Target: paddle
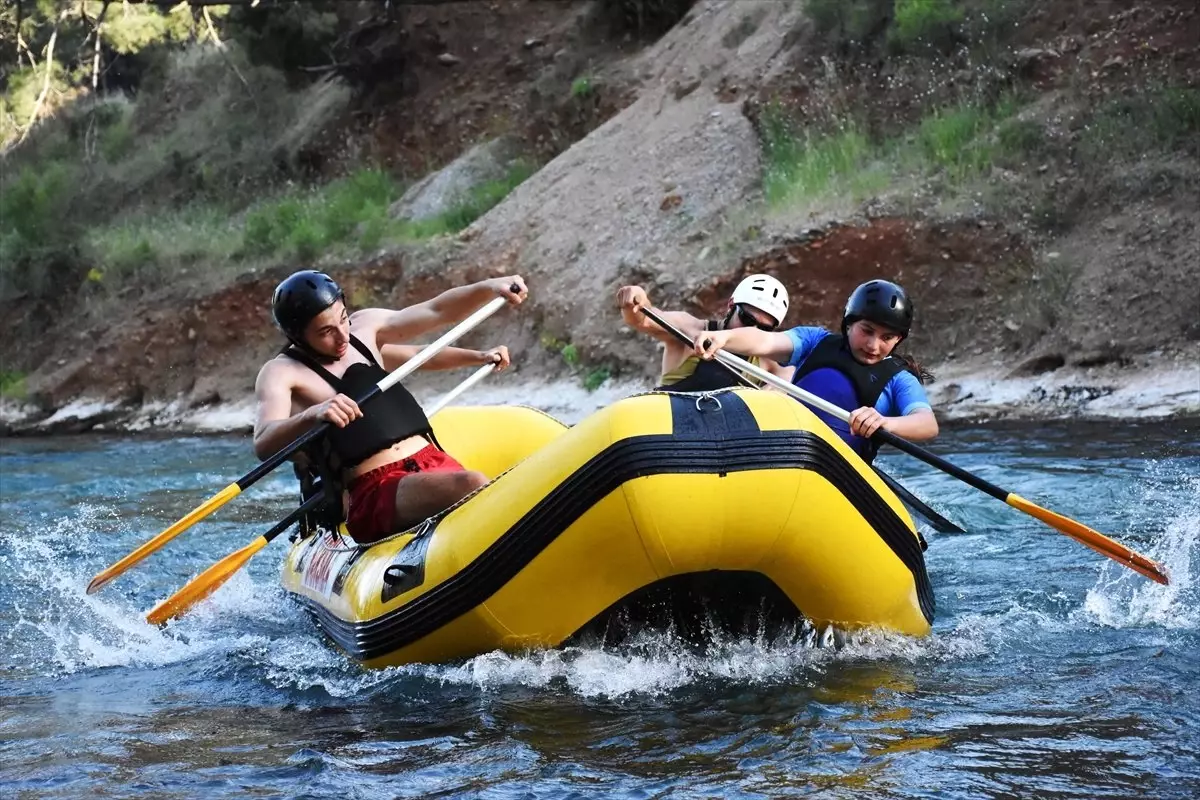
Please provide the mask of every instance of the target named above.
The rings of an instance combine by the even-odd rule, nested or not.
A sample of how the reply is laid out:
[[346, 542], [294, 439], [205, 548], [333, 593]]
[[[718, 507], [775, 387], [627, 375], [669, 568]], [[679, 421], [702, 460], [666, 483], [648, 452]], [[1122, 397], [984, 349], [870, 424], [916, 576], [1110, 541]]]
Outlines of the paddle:
[[[165, 530], [93, 578], [86, 591], [91, 594], [148, 556], [160, 549], [173, 538], [219, 508], [273, 470], [294, 453], [326, 432], [332, 424], [323, 421], [190, 512]], [[497, 297], [456, 325], [396, 370], [382, 379], [355, 403], [360, 406], [387, 390], [397, 382], [412, 373], [442, 350], [502, 307], [506, 301], [504, 297]], [[515, 293], [519, 288], [515, 283], [512, 288]]]
[[872, 468], [884, 483], [905, 503], [930, 522], [934, 529], [940, 533], [965, 533], [966, 531], [951, 521], [943, 517], [908, 490], [896, 480], [878, 467], [872, 464]]
[[[194, 606], [208, 597], [256, 554], [303, 515], [319, 506], [327, 499], [323, 492], [311, 497], [268, 531], [243, 548], [225, 557], [207, 569], [187, 584], [178, 592], [154, 608], [145, 618], [152, 624], [159, 625], [185, 614]], [[426, 414], [429, 419], [456, 398], [495, 371], [495, 363], [484, 365], [431, 406]]]
[[326, 500], [324, 493], [318, 493], [310, 498], [261, 536], [245, 547], [221, 559], [187, 584], [178, 592], [154, 608], [146, 617], [147, 621], [156, 625], [160, 625], [185, 613], [214, 592], [259, 551], [306, 513], [317, 508]]
[[[1169, 579], [1163, 568], [1155, 562], [1077, 521], [1042, 507], [1014, 493], [1009, 492], [945, 460], [925, 449], [888, 431], [880, 429], [871, 437], [883, 443], [889, 444], [1029, 515], [1101, 554], [1160, 584], [1168, 585]], [[789, 383], [731, 353], [719, 349], [714, 355], [716, 359], [777, 388], [800, 400], [844, 421], [849, 422], [849, 412]], [[664, 329], [686, 337], [648, 309], [641, 310]]]
[[[941, 515], [910, 492], [897, 481], [878, 468], [872, 465], [875, 472], [901, 500], [909, 505], [930, 522], [934, 529], [941, 533], [966, 533], [963, 529]], [[683, 332], [668, 323], [648, 308], [643, 307], [641, 311], [647, 316], [681, 341], [691, 346], [692, 342]], [[733, 367], [723, 362], [716, 362], [748, 388], [758, 388]]]
[[441, 398], [426, 412], [427, 418], [431, 418], [439, 411], [463, 393], [487, 377], [495, 371], [495, 363], [491, 363], [482, 366], [468, 378], [463, 381]]

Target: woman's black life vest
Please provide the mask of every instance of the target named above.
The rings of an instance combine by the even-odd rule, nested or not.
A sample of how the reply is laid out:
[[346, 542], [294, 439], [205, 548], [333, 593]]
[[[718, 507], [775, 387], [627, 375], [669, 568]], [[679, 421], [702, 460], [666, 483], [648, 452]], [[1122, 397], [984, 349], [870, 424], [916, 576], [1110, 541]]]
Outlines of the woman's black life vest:
[[[845, 336], [832, 334], [822, 339], [808, 356], [797, 368], [792, 380], [793, 384], [848, 411], [863, 407], [874, 407], [889, 382], [895, 375], [904, 370], [912, 371], [906, 362], [894, 356], [890, 356], [873, 365], [862, 364], [853, 357]], [[815, 408], [810, 409], [845, 441], [868, 463], [872, 462], [879, 448], [877, 443], [851, 433], [848, 423]]]
[[[304, 448], [305, 464], [295, 463], [294, 471], [300, 484], [301, 504], [319, 492], [327, 496], [324, 503], [301, 518], [298, 524], [300, 537], [306, 537], [320, 528], [335, 532], [345, 519], [342, 496], [343, 489], [342, 470], [352, 467], [390, 445], [415, 435], [423, 435], [438, 446], [425, 413], [412, 395], [398, 382], [385, 392], [371, 400], [362, 417], [344, 428], [331, 427], [327, 434]], [[284, 354], [312, 369], [338, 392], [355, 399], [363, 396], [387, 374], [370, 349], [352, 334], [349, 341], [370, 363], [353, 363], [339, 380], [309, 354], [293, 346], [284, 350]]]

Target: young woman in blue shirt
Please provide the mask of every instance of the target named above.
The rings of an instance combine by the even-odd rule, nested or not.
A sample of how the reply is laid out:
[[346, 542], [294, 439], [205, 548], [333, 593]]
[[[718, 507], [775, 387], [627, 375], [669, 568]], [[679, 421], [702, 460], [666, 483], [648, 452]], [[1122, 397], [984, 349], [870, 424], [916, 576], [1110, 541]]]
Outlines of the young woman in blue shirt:
[[902, 287], [888, 281], [872, 280], [857, 287], [845, 304], [840, 335], [818, 327], [801, 326], [777, 333], [751, 328], [703, 332], [694, 338], [694, 350], [702, 359], [712, 359], [718, 349], [777, 360], [781, 366], [794, 366], [793, 384], [851, 412], [849, 424], [815, 409], [813, 411], [869, 463], [874, 457], [878, 447], [868, 440], [880, 427], [912, 442], [928, 440], [938, 436], [938, 424], [922, 384], [927, 375], [911, 358], [893, 353], [910, 332], [914, 307]]

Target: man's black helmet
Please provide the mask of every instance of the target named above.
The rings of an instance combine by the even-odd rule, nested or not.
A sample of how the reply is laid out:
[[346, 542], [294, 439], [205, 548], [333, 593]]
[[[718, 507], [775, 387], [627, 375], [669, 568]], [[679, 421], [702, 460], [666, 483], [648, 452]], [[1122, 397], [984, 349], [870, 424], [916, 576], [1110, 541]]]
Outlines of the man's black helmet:
[[905, 291], [897, 284], [882, 280], [872, 280], [857, 287], [847, 300], [842, 321], [842, 331], [844, 336], [850, 325], [859, 320], [864, 319], [884, 325], [895, 330], [905, 337], [909, 334], [914, 314], [913, 307]]
[[339, 300], [344, 301], [344, 293], [335, 281], [324, 273], [312, 270], [294, 272], [277, 286], [272, 299], [272, 316], [275, 323], [288, 338], [298, 344], [303, 344], [303, 332], [310, 321]]

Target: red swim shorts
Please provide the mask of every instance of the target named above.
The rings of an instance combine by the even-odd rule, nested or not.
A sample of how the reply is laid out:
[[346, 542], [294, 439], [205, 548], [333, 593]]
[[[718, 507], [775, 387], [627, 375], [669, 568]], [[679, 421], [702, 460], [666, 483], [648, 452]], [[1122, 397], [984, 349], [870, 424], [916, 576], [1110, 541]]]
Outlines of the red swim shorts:
[[398, 483], [409, 475], [426, 472], [463, 471], [464, 467], [451, 456], [431, 444], [408, 457], [385, 465], [360, 475], [348, 486], [349, 506], [346, 524], [347, 529], [357, 543], [373, 542], [395, 532], [394, 527], [396, 512], [396, 491]]

